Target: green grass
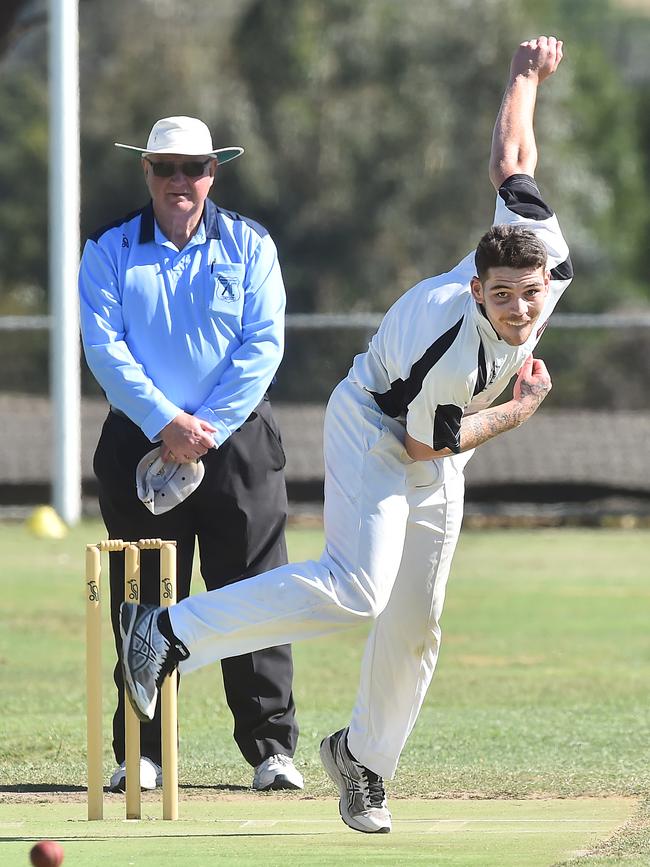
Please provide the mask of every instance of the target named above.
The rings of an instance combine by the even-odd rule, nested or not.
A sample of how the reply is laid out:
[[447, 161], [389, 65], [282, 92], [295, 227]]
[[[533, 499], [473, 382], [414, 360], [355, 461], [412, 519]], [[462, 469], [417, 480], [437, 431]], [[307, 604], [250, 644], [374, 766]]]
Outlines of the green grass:
[[[6, 867], [25, 864], [27, 852], [35, 840], [46, 835], [58, 839], [65, 848], [65, 867], [96, 865], [151, 865], [157, 867], [205, 867], [214, 863], [250, 867], [284, 867], [289, 863], [305, 867], [314, 865], [413, 865], [450, 867], [545, 867], [564, 854], [612, 832], [629, 815], [629, 804], [623, 801], [506, 801], [405, 801], [398, 804], [399, 817], [390, 836], [359, 835], [345, 829], [328, 802], [292, 798], [250, 797], [245, 803], [191, 804], [191, 819], [172, 823], [128, 823], [121, 819], [121, 804], [112, 803], [104, 823], [85, 823], [82, 805], [31, 807], [26, 813], [24, 805], [3, 810], [0, 832], [13, 835], [2, 850]], [[152, 816], [159, 816], [158, 809], [150, 809]]]
[[[389, 792], [396, 814], [403, 798], [449, 798], [520, 799], [631, 796], [639, 801], [634, 821], [596, 853], [577, 862], [592, 865], [650, 863], [650, 820], [645, 800], [650, 792], [650, 583], [647, 578], [650, 533], [646, 531], [524, 530], [467, 532], [461, 538], [451, 578], [443, 621], [443, 645], [438, 672]], [[5, 802], [23, 796], [18, 787], [32, 788], [25, 796], [53, 800], [46, 789], [66, 789], [74, 804], [80, 801], [85, 778], [83, 546], [104, 536], [100, 525], [86, 523], [60, 542], [32, 538], [21, 525], [0, 524], [0, 553], [3, 573], [0, 640], [0, 680], [3, 686], [3, 711], [0, 717], [0, 863], [5, 864], [1, 849]], [[295, 645], [295, 694], [302, 731], [296, 761], [308, 780], [308, 798], [328, 797], [324, 815], [333, 815], [332, 789], [318, 763], [318, 744], [323, 735], [347, 722], [353, 702], [365, 631], [362, 627], [334, 637]], [[224, 701], [219, 668], [213, 666], [184, 679], [179, 704], [182, 784], [202, 788], [185, 789], [182, 796], [198, 808], [201, 792], [217, 797], [249, 787], [251, 773], [231, 740], [232, 720]], [[315, 555], [323, 544], [320, 531], [292, 531], [289, 540], [293, 560]], [[111, 636], [105, 624], [105, 771], [112, 767], [108, 738], [111, 703]], [[587, 835], [581, 846], [554, 849], [556, 861], [578, 848], [592, 849]], [[288, 806], [304, 803], [294, 797]]]

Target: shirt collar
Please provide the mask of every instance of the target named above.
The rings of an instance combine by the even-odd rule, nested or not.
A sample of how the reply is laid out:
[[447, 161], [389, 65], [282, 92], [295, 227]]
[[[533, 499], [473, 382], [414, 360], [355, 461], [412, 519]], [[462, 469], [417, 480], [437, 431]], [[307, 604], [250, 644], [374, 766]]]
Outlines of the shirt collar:
[[[203, 243], [209, 239], [220, 240], [220, 233], [218, 219], [218, 208], [212, 200], [206, 198], [201, 225], [191, 240], [196, 244]], [[167, 240], [156, 224], [151, 200], [141, 211], [141, 217], [139, 239], [140, 244], [152, 242], [163, 243]], [[198, 235], [202, 235], [199, 241]]]
[[503, 343], [503, 341], [488, 318], [484, 306], [480, 304], [472, 299], [473, 311], [473, 315], [479, 330], [488, 340]]
[[182, 248], [181, 251], [178, 251], [176, 246], [164, 233], [155, 219], [154, 222], [154, 240], [156, 244], [169, 247], [177, 252], [183, 252], [187, 251], [191, 247], [200, 245], [205, 243], [206, 239], [206, 234], [203, 221], [202, 219], [194, 234]]

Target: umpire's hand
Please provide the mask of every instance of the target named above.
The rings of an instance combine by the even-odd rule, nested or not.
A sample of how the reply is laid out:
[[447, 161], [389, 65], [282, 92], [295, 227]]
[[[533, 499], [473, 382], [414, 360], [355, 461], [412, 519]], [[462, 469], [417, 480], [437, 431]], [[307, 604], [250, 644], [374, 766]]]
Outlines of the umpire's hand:
[[197, 460], [215, 446], [214, 440], [211, 434], [215, 433], [216, 429], [206, 421], [197, 418], [187, 413], [183, 412], [177, 416], [162, 430], [160, 435], [162, 440], [161, 457], [164, 462], [188, 463]]

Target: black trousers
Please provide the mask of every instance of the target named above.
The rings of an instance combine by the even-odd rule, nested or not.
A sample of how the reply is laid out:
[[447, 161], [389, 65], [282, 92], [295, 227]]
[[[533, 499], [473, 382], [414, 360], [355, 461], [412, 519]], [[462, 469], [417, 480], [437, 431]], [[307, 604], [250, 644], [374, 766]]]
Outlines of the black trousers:
[[[203, 459], [206, 473], [202, 482], [188, 499], [163, 515], [153, 516], [136, 496], [135, 470], [140, 458], [154, 447], [138, 426], [125, 417], [111, 411], [105, 421], [94, 458], [94, 468], [98, 481], [101, 513], [111, 539], [163, 538], [177, 541], [177, 584], [178, 600], [189, 595], [195, 543], [198, 539], [202, 577], [208, 591], [255, 575], [288, 562], [284, 534], [288, 508], [283, 470], [285, 459], [277, 427], [266, 397], [242, 426], [217, 450], [211, 450]], [[245, 759], [254, 767], [275, 753], [294, 755], [298, 734], [292, 690], [293, 666], [290, 644], [222, 660], [222, 671], [226, 698], [234, 718], [234, 738]], [[117, 652], [121, 644], [118, 619], [120, 602], [124, 599], [124, 555], [110, 554], [111, 617]], [[159, 584], [158, 551], [141, 551], [141, 602], [158, 604]], [[113, 721], [113, 747], [117, 763], [124, 761], [124, 698], [121, 668], [118, 663], [113, 674], [119, 698]], [[161, 765], [160, 703], [153, 723], [141, 725], [141, 753]]]

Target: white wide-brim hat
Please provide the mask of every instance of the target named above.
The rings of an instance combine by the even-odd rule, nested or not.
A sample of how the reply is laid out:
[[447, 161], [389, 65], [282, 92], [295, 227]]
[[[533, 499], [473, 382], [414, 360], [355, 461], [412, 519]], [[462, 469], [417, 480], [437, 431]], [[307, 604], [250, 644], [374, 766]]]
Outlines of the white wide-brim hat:
[[204, 465], [201, 461], [186, 463], [166, 463], [162, 461], [160, 447], [156, 447], [145, 455], [140, 461], [136, 469], [136, 484], [138, 497], [152, 514], [161, 515], [183, 502], [199, 485], [203, 479], [205, 471]]
[[244, 152], [243, 147], [229, 147], [214, 149], [210, 132], [206, 124], [200, 119], [182, 116], [159, 119], [151, 129], [146, 148], [114, 142], [116, 147], [134, 150], [143, 154], [175, 154], [183, 156], [215, 156], [220, 164], [236, 158]]

